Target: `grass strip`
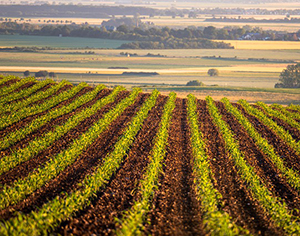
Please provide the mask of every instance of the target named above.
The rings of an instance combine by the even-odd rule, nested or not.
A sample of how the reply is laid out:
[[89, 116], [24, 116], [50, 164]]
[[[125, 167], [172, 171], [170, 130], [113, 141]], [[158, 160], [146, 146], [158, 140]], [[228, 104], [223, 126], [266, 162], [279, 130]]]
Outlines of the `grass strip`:
[[32, 82], [36, 82], [36, 79], [32, 77], [27, 77], [29, 78], [22, 79], [19, 81], [10, 85], [11, 86], [0, 88], [0, 92], [1, 98], [4, 98], [4, 95], [6, 95], [10, 93], [19, 88], [27, 83]]
[[293, 139], [293, 138], [289, 133], [289, 132], [282, 127], [280, 126], [274, 121], [270, 118], [267, 117], [263, 112], [258, 109], [257, 109], [250, 105], [247, 101], [243, 100], [239, 100], [238, 103], [244, 108], [247, 113], [257, 118], [265, 125], [271, 129], [284, 141], [293, 149], [299, 154], [300, 154], [300, 143]]
[[232, 220], [228, 213], [225, 212], [218, 208], [222, 202], [222, 195], [214, 188], [213, 179], [213, 173], [211, 172], [208, 157], [205, 150], [205, 144], [203, 136], [199, 128], [199, 124], [197, 110], [196, 99], [194, 95], [190, 94], [188, 96], [188, 105], [187, 109], [189, 126], [190, 128], [191, 134], [190, 138], [192, 146], [194, 160], [193, 171], [195, 188], [198, 200], [200, 201], [203, 212], [203, 222], [205, 226], [206, 230], [209, 235], [233, 235], [250, 234], [247, 230], [243, 229], [232, 222]]
[[38, 90], [47, 85], [47, 84], [54, 83], [54, 81], [49, 79], [48, 79], [40, 82], [38, 82], [32, 86], [28, 88], [22, 90], [16, 93], [8, 94], [7, 96], [0, 98], [0, 107], [1, 105], [0, 113], [2, 109], [2, 108], [5, 103], [11, 102], [18, 99], [27, 97], [34, 93]]
[[206, 99], [208, 108], [213, 121], [220, 131], [222, 135], [225, 142], [225, 147], [229, 152], [230, 156], [234, 161], [239, 173], [243, 181], [247, 182], [247, 187], [250, 189], [253, 196], [261, 205], [270, 216], [277, 226], [282, 227], [288, 234], [293, 235], [291, 234], [300, 235], [300, 225], [296, 220], [298, 219], [289, 211], [286, 205], [282, 199], [272, 196], [272, 194], [261, 181], [259, 177], [255, 173], [253, 167], [248, 165], [244, 158], [244, 154], [240, 150], [238, 141], [234, 137], [233, 133], [226, 122], [222, 120], [222, 117], [214, 103], [213, 99], [209, 95]]
[[98, 166], [93, 174], [85, 177], [81, 184], [82, 188], [65, 196], [66, 197], [60, 198], [59, 196], [43, 205], [40, 209], [27, 215], [20, 213], [15, 217], [3, 223], [3, 227], [0, 227], [0, 235], [40, 235], [42, 234], [47, 235], [51, 230], [58, 226], [61, 221], [69, 219], [77, 211], [82, 209], [89, 204], [91, 200], [101, 188], [103, 188], [108, 181], [117, 170], [124, 159], [138, 132], [141, 128], [144, 121], [147, 117], [149, 112], [155, 104], [158, 96], [158, 91], [154, 90], [151, 95], [133, 118], [121, 137], [115, 145], [114, 150], [105, 157], [102, 163]]
[[173, 92], [169, 94], [169, 99], [165, 105], [159, 129], [154, 140], [154, 145], [152, 149], [149, 157], [150, 163], [149, 163], [145, 172], [143, 178], [140, 182], [140, 187], [139, 192], [141, 195], [141, 199], [135, 202], [133, 206], [126, 212], [120, 222], [121, 228], [115, 232], [118, 235], [137, 235], [141, 234], [141, 229], [147, 213], [152, 204], [151, 203], [154, 193], [158, 188], [158, 180], [159, 176], [162, 171], [163, 164], [162, 162], [165, 156], [168, 137], [168, 130], [172, 116], [172, 113], [175, 107], [176, 94]]
[[[293, 119], [290, 119], [290, 117], [277, 110], [275, 110], [270, 107], [264, 103], [262, 102], [257, 102], [256, 105], [257, 105], [263, 109], [269, 116], [272, 116], [278, 118], [282, 120], [294, 128], [298, 129], [300, 132], [300, 124]], [[299, 116], [300, 118], [300, 115]]]
[[[72, 129], [77, 126], [80, 122], [89, 117], [109, 103], [113, 102], [120, 91], [125, 90], [125, 88], [121, 87], [116, 87], [111, 94], [106, 97], [99, 100], [92, 106], [84, 109], [78, 113], [75, 114], [71, 117], [63, 124], [55, 127], [54, 131], [50, 131], [44, 135], [28, 143], [26, 147], [18, 150], [11, 155], [4, 156], [0, 161], [0, 175], [8, 171], [16, 166], [21, 163], [29, 160], [41, 151], [47, 148], [53, 144], [57, 140]], [[100, 90], [102, 86], [98, 86]], [[88, 99], [91, 100], [92, 96]], [[85, 102], [88, 102], [87, 98]], [[96, 93], [97, 89], [94, 90]], [[94, 95], [93, 93], [89, 95]]]
[[25, 107], [13, 113], [7, 115], [3, 115], [0, 119], [0, 130], [2, 130], [6, 127], [24, 118], [46, 111], [64, 101], [76, 95], [79, 91], [88, 86], [86, 83], [81, 83], [78, 85], [73, 87], [69, 90], [59, 94], [55, 96], [41, 104], [33, 106]]
[[232, 114], [233, 114], [238, 121], [245, 129], [250, 136], [255, 142], [258, 147], [267, 155], [272, 162], [280, 171], [286, 178], [288, 183], [299, 191], [300, 189], [300, 178], [299, 174], [292, 169], [286, 167], [281, 157], [277, 155], [275, 151], [273, 146], [269, 144], [267, 140], [262, 137], [248, 120], [245, 116], [243, 116], [241, 112], [231, 104], [227, 98], [223, 98], [221, 101], [223, 102], [227, 110]]
[[95, 98], [98, 92], [105, 88], [105, 86], [104, 85], [100, 85], [97, 87], [92, 91], [85, 94], [84, 95], [77, 98], [75, 100], [69, 104], [65, 106], [59, 107], [50, 111], [44, 115], [37, 118], [33, 120], [33, 121], [23, 128], [17, 130], [0, 139], [0, 150], [2, 150], [19, 141], [24, 138], [29, 134], [37, 130], [44, 125], [49, 122], [51, 122], [51, 120], [68, 113], [88, 102]]
[[21, 101], [12, 103], [10, 104], [2, 105], [4, 106], [0, 107], [0, 114], [5, 113], [7, 113], [15, 111], [21, 108], [27, 107], [29, 105], [35, 102], [45, 99], [53, 94], [66, 85], [70, 85], [72, 84], [66, 81], [62, 81], [59, 83], [54, 85], [50, 88], [45, 91], [41, 91], [36, 93], [25, 99]]
[[91, 127], [77, 139], [73, 141], [73, 142], [69, 147], [53, 157], [43, 166], [38, 168], [23, 179], [19, 179], [14, 182], [12, 186], [5, 185], [0, 193], [0, 210], [12, 204], [15, 204], [22, 200], [26, 198], [26, 196], [32, 193], [36, 190], [41, 187], [64, 170], [68, 166], [74, 163], [77, 157], [92, 144], [103, 131], [105, 131], [112, 122], [114, 120], [123, 113], [126, 108], [134, 103], [138, 95], [142, 90], [137, 88], [132, 91], [129, 97], [126, 98], [116, 105], [116, 107], [105, 114], [103, 118], [99, 120]]

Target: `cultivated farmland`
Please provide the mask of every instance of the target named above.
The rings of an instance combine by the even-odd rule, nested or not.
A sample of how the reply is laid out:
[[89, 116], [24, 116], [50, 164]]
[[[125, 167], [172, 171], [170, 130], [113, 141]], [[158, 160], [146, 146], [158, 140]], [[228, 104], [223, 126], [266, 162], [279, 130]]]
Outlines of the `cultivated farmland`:
[[1, 76], [0, 84], [0, 235], [39, 235], [43, 234], [64, 235], [136, 235], [140, 234], [151, 235], [286, 235], [300, 235], [300, 164], [300, 105], [292, 105], [285, 107], [276, 104], [268, 105], [261, 102], [250, 104], [244, 99], [232, 104], [226, 97], [216, 102], [209, 96], [201, 100], [190, 94], [185, 98], [178, 98], [173, 91], [167, 97], [154, 90], [150, 95], [137, 88], [128, 91], [119, 86], [111, 90], [102, 85], [91, 87], [84, 83], [74, 86], [66, 81], [56, 83], [51, 80], [22, 79], [14, 76]]

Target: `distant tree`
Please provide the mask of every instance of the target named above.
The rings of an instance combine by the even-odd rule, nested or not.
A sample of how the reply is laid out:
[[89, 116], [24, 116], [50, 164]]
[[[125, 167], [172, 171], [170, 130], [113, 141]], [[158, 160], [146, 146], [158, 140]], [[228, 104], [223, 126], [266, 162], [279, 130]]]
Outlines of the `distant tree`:
[[46, 77], [48, 74], [49, 73], [45, 70], [41, 71], [39, 71], [35, 73], [35, 77]]
[[219, 75], [219, 71], [216, 69], [209, 69], [207, 73], [209, 74], [207, 75], [214, 76], [218, 76]]
[[49, 77], [53, 78], [57, 76], [56, 75], [54, 72], [50, 72], [49, 75]]
[[204, 86], [204, 83], [199, 81], [200, 80], [195, 80], [187, 82], [186, 86]]
[[285, 69], [281, 72], [279, 81], [282, 83], [280, 83], [275, 85], [275, 87], [296, 88], [300, 88], [300, 63], [295, 64], [297, 65], [288, 65], [286, 69]]
[[188, 17], [191, 18], [196, 18], [197, 17], [197, 13], [193, 11], [191, 11], [190, 13], [189, 11]]
[[28, 77], [30, 75], [30, 71], [28, 70], [27, 70], [23, 73], [25, 77]]
[[207, 38], [211, 39], [215, 39], [217, 35], [217, 32], [216, 27], [212, 26], [207, 26], [209, 27], [205, 27], [203, 31], [204, 37]]
[[117, 31], [119, 31], [125, 33], [125, 34], [129, 32], [129, 30], [127, 26], [123, 24], [117, 27]]

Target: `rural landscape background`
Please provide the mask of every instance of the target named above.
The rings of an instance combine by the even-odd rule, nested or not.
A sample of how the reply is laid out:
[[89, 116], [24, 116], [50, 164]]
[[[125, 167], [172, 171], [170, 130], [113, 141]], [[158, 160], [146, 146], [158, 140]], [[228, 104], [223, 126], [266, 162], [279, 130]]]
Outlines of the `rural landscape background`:
[[210, 0], [172, 0], [136, 0], [34, 1], [4, 1], [0, 2], [0, 235], [300, 235], [300, 22], [300, 0]]

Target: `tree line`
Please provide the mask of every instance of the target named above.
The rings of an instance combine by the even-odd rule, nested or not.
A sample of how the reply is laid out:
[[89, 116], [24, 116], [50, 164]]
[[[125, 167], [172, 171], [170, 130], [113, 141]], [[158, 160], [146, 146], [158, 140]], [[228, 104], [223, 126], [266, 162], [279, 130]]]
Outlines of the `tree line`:
[[174, 48], [232, 48], [229, 44], [213, 42], [209, 39], [218, 39], [222, 40], [231, 39], [238, 39], [243, 36], [249, 34], [258, 34], [263, 38], [277, 39], [274, 35], [274, 31], [265, 31], [260, 28], [248, 26], [240, 27], [226, 27], [218, 29], [217, 27], [209, 26], [204, 28], [188, 27], [184, 29], [175, 29], [167, 27], [160, 28], [156, 27], [146, 28], [137, 27], [134, 25], [142, 25], [139, 19], [131, 18], [131, 24], [126, 25], [122, 24], [112, 30], [107, 30], [107, 27], [103, 25], [101, 27], [86, 25], [35, 25], [27, 23], [19, 24], [15, 22], [2, 22], [0, 25], [0, 34], [9, 34], [14, 33], [30, 35], [55, 36], [72, 37], [82, 37], [108, 39], [134, 41], [134, 42], [122, 45], [120, 48], [124, 49], [139, 48], [151, 49]]

